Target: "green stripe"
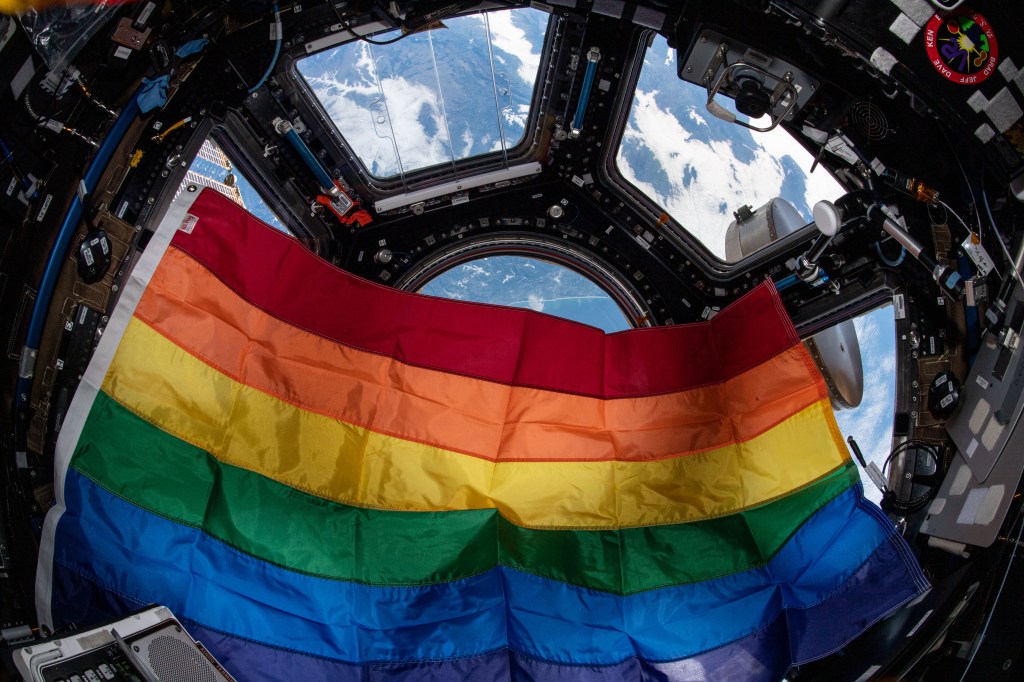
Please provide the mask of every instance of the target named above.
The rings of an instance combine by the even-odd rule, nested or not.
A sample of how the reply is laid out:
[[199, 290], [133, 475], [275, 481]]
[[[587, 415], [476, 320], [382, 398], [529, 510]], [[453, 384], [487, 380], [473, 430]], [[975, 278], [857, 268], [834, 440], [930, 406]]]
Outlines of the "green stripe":
[[211, 455], [156, 428], [100, 392], [85, 425], [71, 466], [113, 493], [150, 512], [202, 530], [241, 551], [289, 569], [324, 577], [370, 584], [411, 586], [456, 580], [485, 571], [499, 562], [528, 572], [593, 589], [628, 594], [664, 586], [695, 582], [760, 566], [766, 562], [811, 514], [859, 480], [851, 464], [794, 494], [744, 513], [694, 523], [607, 531], [563, 531], [524, 529], [501, 519], [494, 510], [439, 512], [394, 512], [353, 507], [323, 500], [248, 471], [219, 462]]

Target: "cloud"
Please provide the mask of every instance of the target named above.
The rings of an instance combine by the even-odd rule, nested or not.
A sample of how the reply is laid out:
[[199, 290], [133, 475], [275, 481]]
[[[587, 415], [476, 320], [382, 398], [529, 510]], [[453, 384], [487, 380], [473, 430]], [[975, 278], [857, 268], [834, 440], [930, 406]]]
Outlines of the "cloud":
[[707, 126], [707, 122], [705, 118], [698, 113], [697, 112], [695, 107], [691, 106], [688, 110], [688, 115], [691, 120], [695, 121], [698, 125], [702, 125]]
[[531, 293], [528, 297], [527, 302], [528, 307], [533, 310], [540, 312], [544, 310], [544, 306], [545, 302], [543, 298], [536, 294]]
[[[405, 171], [450, 161], [452, 153], [448, 140], [441, 102], [435, 87], [422, 83], [413, 82], [402, 76], [388, 76], [378, 79], [370, 46], [360, 44], [354, 47], [356, 57], [342, 79], [336, 70], [307, 80], [342, 135], [372, 172], [379, 176], [391, 176], [399, 173], [399, 158]], [[427, 132], [424, 122], [430, 122], [435, 131], [432, 135]], [[328, 64], [335, 58], [332, 51], [323, 58]]]
[[807, 206], [811, 207], [822, 199], [834, 200], [846, 192], [823, 166], [819, 166], [814, 173], [808, 174], [814, 158], [802, 145], [783, 129], [778, 128], [768, 133], [754, 133], [754, 139], [763, 151], [777, 158], [789, 155], [805, 174], [806, 180], [806, 192], [805, 197]]
[[[782, 164], [762, 147], [753, 149], [754, 161], [746, 163], [739, 161], [729, 140], [701, 140], [684, 127], [671, 109], [658, 107], [656, 91], [637, 90], [631, 115], [623, 140], [648, 150], [668, 180], [668, 192], [657, 191], [652, 184], [638, 178], [620, 146], [618, 164], [625, 177], [647, 193], [691, 233], [697, 237], [715, 254], [724, 257], [724, 235], [729, 221], [728, 216], [723, 217], [720, 207], [724, 201], [733, 210], [746, 203], [757, 207], [780, 194], [785, 175]], [[699, 177], [686, 187], [683, 182], [687, 165], [700, 169]]]
[[486, 18], [490, 26], [492, 46], [518, 59], [520, 63], [517, 73], [521, 81], [529, 86], [533, 86], [540, 63], [540, 53], [534, 51], [534, 45], [528, 38], [525, 31], [517, 26], [513, 20], [514, 16], [513, 12], [487, 12]]
[[[874, 462], [881, 468], [892, 447], [892, 431], [895, 400], [895, 325], [892, 306], [886, 306], [854, 319], [854, 324], [858, 334], [865, 373], [864, 378], [864, 397], [859, 407], [836, 412], [837, 422], [844, 436], [854, 436], [866, 459]], [[861, 471], [867, 498], [880, 502], [880, 493]]]

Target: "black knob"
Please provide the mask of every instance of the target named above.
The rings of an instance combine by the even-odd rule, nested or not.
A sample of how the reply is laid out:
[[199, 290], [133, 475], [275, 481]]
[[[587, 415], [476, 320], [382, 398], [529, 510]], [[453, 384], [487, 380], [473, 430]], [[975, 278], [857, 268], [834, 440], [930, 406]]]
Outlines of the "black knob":
[[761, 89], [761, 81], [748, 76], [741, 77], [736, 80], [739, 89], [735, 101], [737, 111], [753, 119], [757, 119], [765, 115], [771, 107], [770, 95]]

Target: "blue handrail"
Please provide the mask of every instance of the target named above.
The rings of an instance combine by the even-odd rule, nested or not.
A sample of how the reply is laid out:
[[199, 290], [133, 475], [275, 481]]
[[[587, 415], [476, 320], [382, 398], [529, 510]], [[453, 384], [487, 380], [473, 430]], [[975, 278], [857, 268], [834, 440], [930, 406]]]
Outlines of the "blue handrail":
[[[31, 394], [35, 363], [53, 293], [70, 245], [84, 211], [83, 195], [79, 192], [73, 199], [61, 225], [47, 261], [31, 313], [20, 366], [15, 403], [16, 408], [23, 408], [28, 405]], [[130, 99], [107, 134], [91, 162], [82, 180], [86, 196], [94, 191], [104, 171], [125, 134], [140, 112], [136, 93]]]

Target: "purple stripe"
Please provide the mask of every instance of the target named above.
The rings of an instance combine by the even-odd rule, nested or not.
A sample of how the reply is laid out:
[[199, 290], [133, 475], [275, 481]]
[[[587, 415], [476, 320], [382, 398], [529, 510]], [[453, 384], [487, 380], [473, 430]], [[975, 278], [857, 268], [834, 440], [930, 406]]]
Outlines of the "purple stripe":
[[[624, 680], [669, 682], [675, 680], [714, 679], [763, 682], [780, 679], [792, 663], [801, 664], [829, 655], [858, 635], [861, 631], [920, 593], [922, 576], [902, 560], [901, 539], [896, 536], [884, 542], [873, 555], [846, 583], [821, 604], [808, 609], [790, 609], [764, 629], [728, 645], [683, 660], [657, 663], [635, 658], [611, 666], [579, 666], [546, 662], [506, 649], [462, 659], [384, 664], [353, 664], [253, 642], [184, 621], [190, 633], [210, 649], [227, 670], [242, 680], [329, 680], [367, 682], [390, 680], [422, 680], [444, 682], [459, 680], [567, 680], [571, 682], [610, 682]], [[66, 618], [84, 624], [136, 610], [141, 604], [106, 590], [59, 563], [55, 567], [54, 605]]]

